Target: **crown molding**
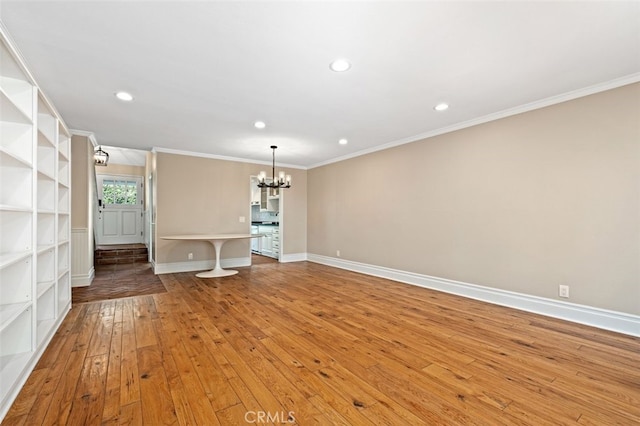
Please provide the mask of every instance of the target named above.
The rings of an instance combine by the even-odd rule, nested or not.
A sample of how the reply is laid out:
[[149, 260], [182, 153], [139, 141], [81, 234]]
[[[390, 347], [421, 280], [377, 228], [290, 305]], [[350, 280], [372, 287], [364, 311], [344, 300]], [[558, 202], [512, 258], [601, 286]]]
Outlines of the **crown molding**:
[[[153, 147], [151, 152], [158, 153], [166, 153], [171, 154], [205, 158], [246, 163], [265, 165], [271, 166], [272, 162], [248, 159], [236, 157], [223, 156], [219, 155], [196, 152], [172, 149], [157, 147]], [[278, 167], [282, 167], [306, 170], [307, 168], [303, 166], [283, 163], [277, 163]]]
[[72, 136], [73, 135], [87, 137], [95, 148], [98, 145], [97, 142], [95, 135], [93, 132], [75, 129], [69, 129]]
[[[640, 72], [619, 78], [562, 94], [553, 96], [487, 115], [409, 137], [390, 142], [374, 147], [306, 166], [283, 163], [278, 163], [279, 167], [307, 170], [339, 162], [399, 146], [482, 124], [519, 114], [547, 107], [631, 84], [640, 82]], [[271, 166], [271, 162], [197, 152], [158, 147], [153, 147], [151, 152], [172, 154], [213, 159]], [[70, 129], [72, 134], [89, 137], [95, 147], [97, 143], [92, 132]]]
[[[14, 59], [18, 64], [21, 70], [29, 79], [31, 84], [37, 87], [37, 82], [28, 67], [24, 57], [2, 21], [0, 21], [0, 35], [4, 40], [8, 47], [8, 51]], [[39, 86], [37, 91], [40, 91]]]
[[463, 129], [508, 117], [561, 103], [635, 83], [640, 82], [640, 72], [619, 78], [562, 94], [553, 96], [494, 113], [431, 131], [387, 143], [371, 148], [355, 152], [354, 153], [310, 165], [306, 169], [311, 169], [342, 161], [391, 148]]
[[0, 36], [4, 41], [8, 48], [9, 53], [17, 63], [20, 69], [28, 79], [30, 83], [37, 89], [37, 93], [41, 100], [52, 113], [56, 117], [66, 133], [69, 133], [69, 129], [59, 112], [44, 92], [31, 72], [27, 62], [22, 53], [13, 39], [3, 22], [0, 19]]

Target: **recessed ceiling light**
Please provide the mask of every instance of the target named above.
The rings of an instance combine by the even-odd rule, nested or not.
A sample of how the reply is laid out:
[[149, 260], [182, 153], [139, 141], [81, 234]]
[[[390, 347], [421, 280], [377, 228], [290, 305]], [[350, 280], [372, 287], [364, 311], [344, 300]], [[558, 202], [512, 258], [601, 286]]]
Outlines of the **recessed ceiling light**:
[[433, 108], [437, 111], [444, 111], [448, 109], [449, 107], [449, 105], [445, 103], [441, 103], [439, 104], [438, 104]]
[[259, 129], [263, 129], [267, 126], [266, 125], [263, 121], [256, 121], [254, 124], [255, 127]]
[[115, 94], [115, 95], [117, 98], [123, 101], [131, 101], [134, 99], [132, 95], [130, 93], [122, 91], [120, 91]]
[[348, 142], [348, 140], [343, 138], [338, 141], [338, 143], [342, 145], [346, 145]]
[[350, 69], [351, 65], [347, 60], [343, 59], [338, 59], [333, 61], [330, 65], [330, 69], [335, 72], [342, 72], [346, 71]]

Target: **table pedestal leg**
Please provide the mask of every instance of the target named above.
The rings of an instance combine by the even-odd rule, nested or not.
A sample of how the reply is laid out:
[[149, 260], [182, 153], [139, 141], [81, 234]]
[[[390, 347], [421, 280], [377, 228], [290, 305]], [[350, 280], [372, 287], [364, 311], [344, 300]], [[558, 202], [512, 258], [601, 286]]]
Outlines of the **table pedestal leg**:
[[215, 256], [215, 268], [212, 270], [196, 274], [196, 277], [205, 278], [221, 277], [233, 275], [239, 272], [236, 270], [225, 270], [220, 267], [220, 255], [222, 247], [226, 240], [215, 240], [208, 240], [214, 246]]

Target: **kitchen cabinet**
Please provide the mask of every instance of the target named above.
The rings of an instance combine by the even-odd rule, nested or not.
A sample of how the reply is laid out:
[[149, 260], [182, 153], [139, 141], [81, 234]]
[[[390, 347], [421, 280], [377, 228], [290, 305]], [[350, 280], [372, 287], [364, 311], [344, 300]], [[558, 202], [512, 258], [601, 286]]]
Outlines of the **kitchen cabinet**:
[[268, 188], [259, 188], [260, 190], [260, 211], [268, 211], [267, 189]]
[[[257, 187], [258, 181], [257, 177], [251, 176], [251, 205], [259, 205], [260, 211], [263, 212], [275, 212], [279, 211], [279, 188], [261, 188]], [[272, 180], [268, 179], [267, 178], [267, 184]]]
[[272, 246], [272, 251], [273, 257], [277, 258], [278, 260], [280, 257], [280, 231], [279, 227], [274, 227], [273, 231], [272, 232], [272, 240], [271, 238]]
[[259, 227], [259, 233], [263, 234], [263, 237], [261, 239], [261, 255], [272, 256], [272, 238], [273, 226], [261, 225]]
[[258, 182], [258, 181], [257, 177], [251, 177], [250, 181], [251, 189], [251, 206], [256, 205], [260, 206], [261, 205], [261, 201], [262, 189], [257, 186]]
[[[251, 249], [253, 253], [260, 253], [261, 251], [261, 238], [252, 238], [251, 241]], [[252, 225], [251, 228], [251, 234], [254, 235], [259, 234], [259, 227], [256, 225]]]
[[[259, 239], [260, 243], [259, 254], [271, 257], [279, 258], [279, 251], [280, 247], [279, 236], [279, 226], [271, 224], [272, 225], [258, 225], [258, 233], [263, 234], [263, 237]], [[273, 242], [275, 237], [275, 243]]]
[[269, 188], [267, 191], [267, 211], [274, 212], [279, 212], [280, 203], [280, 199], [279, 194], [280, 189], [276, 188]]

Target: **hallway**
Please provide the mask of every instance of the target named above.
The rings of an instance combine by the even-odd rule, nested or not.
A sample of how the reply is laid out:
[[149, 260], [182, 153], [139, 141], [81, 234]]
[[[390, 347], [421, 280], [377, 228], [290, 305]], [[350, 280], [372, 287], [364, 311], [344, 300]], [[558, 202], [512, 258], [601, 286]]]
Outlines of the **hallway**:
[[125, 297], [138, 296], [161, 293], [165, 293], [166, 289], [160, 280], [158, 276], [154, 274], [150, 263], [136, 263], [130, 262], [125, 264], [119, 263], [104, 265], [95, 265], [96, 273], [95, 278], [90, 286], [84, 287], [76, 287], [72, 288], [72, 302], [73, 304], [121, 298]]

